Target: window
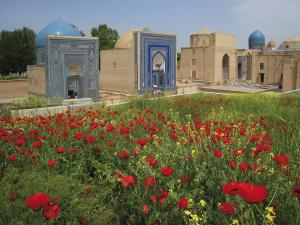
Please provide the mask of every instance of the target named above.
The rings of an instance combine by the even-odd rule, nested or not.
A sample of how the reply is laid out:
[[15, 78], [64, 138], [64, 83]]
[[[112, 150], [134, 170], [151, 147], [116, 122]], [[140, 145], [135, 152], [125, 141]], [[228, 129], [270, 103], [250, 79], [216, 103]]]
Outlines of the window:
[[113, 62], [113, 68], [116, 68], [116, 62]]
[[260, 63], [260, 70], [264, 70], [264, 63]]
[[196, 64], [196, 59], [192, 59], [192, 65], [195, 66]]

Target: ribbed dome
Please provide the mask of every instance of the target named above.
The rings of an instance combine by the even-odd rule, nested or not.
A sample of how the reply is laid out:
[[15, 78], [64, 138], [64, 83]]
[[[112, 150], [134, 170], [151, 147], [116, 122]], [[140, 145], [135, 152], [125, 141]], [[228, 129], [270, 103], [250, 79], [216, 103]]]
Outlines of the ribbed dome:
[[268, 47], [269, 49], [273, 49], [276, 48], [276, 43], [274, 39], [271, 39], [268, 43]]
[[45, 38], [49, 35], [53, 35], [72, 36], [81, 36], [80, 33], [75, 26], [61, 19], [59, 19], [49, 24], [39, 32], [36, 38], [36, 40], [35, 42], [37, 46], [44, 46], [45, 44]]
[[249, 37], [249, 48], [251, 49], [255, 49], [263, 47], [265, 44], [265, 37], [263, 33], [258, 30], [255, 30]]

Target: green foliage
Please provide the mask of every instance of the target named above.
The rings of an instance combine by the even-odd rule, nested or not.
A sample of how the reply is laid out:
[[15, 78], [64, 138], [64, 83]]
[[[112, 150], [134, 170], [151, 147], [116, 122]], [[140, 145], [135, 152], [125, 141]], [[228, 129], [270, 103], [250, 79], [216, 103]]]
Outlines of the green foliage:
[[30, 95], [31, 96], [26, 97], [25, 99], [19, 100], [14, 101], [12, 105], [12, 109], [16, 110], [23, 109], [28, 109], [41, 108], [46, 107], [57, 106], [61, 105], [62, 101], [62, 99], [48, 99], [44, 97], [42, 97]]
[[98, 25], [98, 27], [93, 27], [91, 30], [91, 35], [94, 37], [98, 37], [99, 39], [99, 50], [105, 50], [114, 48], [115, 44], [117, 41], [119, 37], [118, 31], [109, 27], [105, 24], [100, 24], [102, 25]]
[[22, 79], [26, 79], [28, 78], [26, 74], [24, 75], [10, 74], [12, 75], [0, 76], [0, 80], [13, 80]]
[[33, 65], [35, 62], [35, 39], [36, 35], [34, 31], [25, 27], [21, 29], [17, 29], [13, 31], [2, 31], [0, 34], [0, 74], [8, 74], [11, 72], [17, 72], [21, 73], [26, 71], [27, 65]]

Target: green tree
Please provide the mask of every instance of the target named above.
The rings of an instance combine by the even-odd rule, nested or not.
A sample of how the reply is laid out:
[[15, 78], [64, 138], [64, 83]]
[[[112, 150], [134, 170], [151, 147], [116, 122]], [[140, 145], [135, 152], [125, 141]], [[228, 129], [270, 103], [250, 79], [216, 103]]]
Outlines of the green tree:
[[14, 73], [19, 72], [25, 72], [27, 68], [27, 65], [31, 65], [35, 64], [35, 39], [36, 35], [34, 31], [26, 27], [21, 29], [17, 29], [13, 31], [1, 31], [0, 34], [0, 74], [7, 74], [10, 72]]
[[105, 50], [114, 48], [115, 44], [119, 37], [118, 31], [109, 27], [105, 24], [102, 24], [97, 27], [93, 27], [91, 30], [91, 35], [94, 37], [98, 37], [99, 39], [99, 50]]

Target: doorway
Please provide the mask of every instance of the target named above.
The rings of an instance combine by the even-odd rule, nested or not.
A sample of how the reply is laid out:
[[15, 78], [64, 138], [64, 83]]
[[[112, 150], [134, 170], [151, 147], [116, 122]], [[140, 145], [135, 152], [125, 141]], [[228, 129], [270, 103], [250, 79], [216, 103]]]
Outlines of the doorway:
[[238, 79], [241, 80], [242, 78], [242, 63], [239, 63], [238, 66]]
[[263, 85], [264, 81], [264, 73], [260, 73], [260, 83], [262, 83]]
[[196, 70], [192, 70], [192, 80], [196, 80], [198, 78], [196, 77], [197, 73]]
[[81, 86], [81, 81], [80, 76], [72, 76], [67, 79], [67, 90], [68, 98], [72, 99], [81, 98], [82, 96]]
[[226, 54], [223, 56], [222, 63], [222, 68], [223, 76], [223, 80], [229, 80], [229, 58], [228, 54]]
[[153, 56], [152, 61], [152, 87], [165, 87], [165, 79], [166, 65], [166, 61], [164, 55], [160, 52], [159, 51]]

